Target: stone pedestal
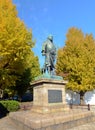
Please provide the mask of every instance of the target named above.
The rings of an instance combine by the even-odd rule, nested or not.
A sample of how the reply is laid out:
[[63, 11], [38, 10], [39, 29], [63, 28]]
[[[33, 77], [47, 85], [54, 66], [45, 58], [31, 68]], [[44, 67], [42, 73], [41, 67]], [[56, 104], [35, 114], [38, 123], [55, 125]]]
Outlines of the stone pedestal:
[[[9, 114], [10, 119], [14, 122], [17, 127], [16, 129], [19, 130], [67, 130], [76, 126], [80, 125], [93, 121], [95, 121], [95, 118], [94, 113], [85, 109], [83, 110], [84, 109], [79, 110], [79, 109], [74, 110], [70, 110], [67, 106], [66, 104], [65, 97], [65, 86], [66, 82], [62, 80], [61, 80], [41, 79], [39, 80], [37, 80], [32, 83], [31, 86], [34, 87], [34, 100], [32, 109], [28, 111], [23, 111], [13, 112]], [[69, 111], [67, 110], [69, 109]]]
[[67, 82], [63, 80], [47, 79], [41, 79], [34, 81], [31, 85], [33, 88], [34, 93], [33, 98], [33, 106], [31, 110], [33, 112], [44, 113], [59, 112], [64, 111], [70, 109], [67, 106], [66, 102], [65, 93], [65, 86]]

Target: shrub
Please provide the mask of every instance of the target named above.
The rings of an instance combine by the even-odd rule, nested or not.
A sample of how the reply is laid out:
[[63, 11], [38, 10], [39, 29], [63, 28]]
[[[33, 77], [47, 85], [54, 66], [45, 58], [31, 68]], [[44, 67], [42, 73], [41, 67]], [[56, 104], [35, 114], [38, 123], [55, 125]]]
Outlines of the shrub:
[[0, 101], [0, 105], [1, 103], [4, 107], [4, 108], [8, 109], [6, 110], [10, 112], [17, 111], [19, 108], [19, 103], [20, 102], [11, 100], [8, 100], [4, 101]]

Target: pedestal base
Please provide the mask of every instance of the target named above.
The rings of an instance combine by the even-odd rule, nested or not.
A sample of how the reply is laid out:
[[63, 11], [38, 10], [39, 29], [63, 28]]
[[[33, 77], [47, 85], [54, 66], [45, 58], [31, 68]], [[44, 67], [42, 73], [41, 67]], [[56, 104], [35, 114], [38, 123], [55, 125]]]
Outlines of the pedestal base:
[[69, 108], [66, 103], [65, 92], [65, 86], [67, 82], [63, 80], [47, 79], [42, 79], [34, 81], [31, 85], [33, 88], [34, 93], [33, 97], [34, 95], [33, 100], [33, 106], [31, 110], [32, 112], [45, 113], [59, 112], [69, 110]]
[[23, 111], [17, 112], [13, 112], [9, 114], [10, 119], [16, 124], [17, 128], [17, 130], [67, 130], [73, 127], [84, 124], [86, 123], [95, 121], [95, 118], [94, 113], [93, 113], [89, 111], [77, 110], [75, 111], [61, 112], [48, 114], [44, 114], [34, 113], [30, 111]]
[[64, 112], [69, 110], [69, 106], [67, 105], [57, 105], [45, 107], [44, 105], [44, 107], [40, 106], [34, 106], [36, 105], [32, 106], [32, 107], [31, 111], [34, 112], [45, 114], [48, 113], [60, 112]]

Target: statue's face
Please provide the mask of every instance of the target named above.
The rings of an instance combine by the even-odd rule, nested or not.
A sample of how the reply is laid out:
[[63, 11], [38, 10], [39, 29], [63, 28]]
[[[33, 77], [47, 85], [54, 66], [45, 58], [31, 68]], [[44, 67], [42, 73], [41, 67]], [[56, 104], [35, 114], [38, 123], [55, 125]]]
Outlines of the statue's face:
[[52, 39], [48, 39], [52, 42], [54, 41]]
[[52, 43], [53, 39], [53, 36], [49, 35], [51, 36], [48, 36], [48, 38]]

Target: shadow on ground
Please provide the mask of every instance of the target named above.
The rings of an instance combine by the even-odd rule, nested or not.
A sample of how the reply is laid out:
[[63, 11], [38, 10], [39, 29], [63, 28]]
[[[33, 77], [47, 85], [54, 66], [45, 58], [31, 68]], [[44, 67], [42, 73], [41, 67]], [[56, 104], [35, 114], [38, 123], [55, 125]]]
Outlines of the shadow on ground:
[[0, 119], [6, 116], [9, 112], [0, 102]]

